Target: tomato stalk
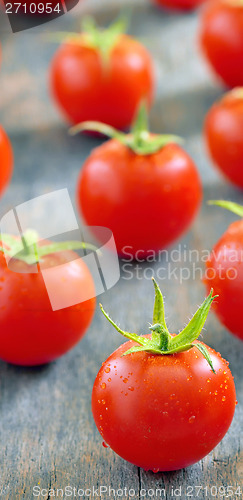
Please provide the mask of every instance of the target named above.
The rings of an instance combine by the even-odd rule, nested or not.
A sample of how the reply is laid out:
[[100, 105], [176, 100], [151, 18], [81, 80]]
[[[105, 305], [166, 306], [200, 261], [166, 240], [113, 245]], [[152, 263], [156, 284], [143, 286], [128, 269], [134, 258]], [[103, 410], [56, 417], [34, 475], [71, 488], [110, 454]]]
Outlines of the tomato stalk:
[[135, 341], [138, 345], [126, 351], [123, 355], [127, 355], [132, 353], [144, 351], [161, 355], [168, 355], [183, 352], [195, 347], [197, 348], [207, 361], [210, 366], [211, 370], [215, 373], [211, 358], [207, 349], [202, 343], [194, 343], [198, 338], [206, 321], [210, 307], [213, 301], [219, 295], [213, 296], [213, 289], [198, 309], [186, 327], [178, 334], [174, 336], [169, 333], [165, 320], [163, 295], [159, 287], [154, 278], [153, 281], [155, 292], [155, 297], [153, 317], [153, 324], [149, 328], [152, 333], [151, 339], [137, 334], [124, 331], [114, 322], [104, 310], [100, 303], [100, 307], [103, 314], [116, 330], [129, 340]]
[[76, 125], [71, 128], [69, 132], [72, 136], [82, 131], [93, 131], [98, 132], [109, 137], [117, 140], [133, 151], [136, 155], [150, 155], [156, 153], [169, 143], [182, 143], [183, 139], [175, 135], [167, 134], [151, 134], [148, 129], [148, 119], [147, 106], [143, 100], [140, 105], [129, 135], [121, 132], [110, 126], [100, 122], [94, 121], [87, 121]]
[[3, 246], [0, 246], [0, 251], [6, 254], [8, 257], [17, 259], [22, 261], [29, 265], [35, 264], [42, 261], [41, 260], [44, 256], [59, 252], [71, 250], [78, 250], [82, 249], [87, 250], [97, 251], [97, 247], [95, 245], [84, 242], [76, 241], [54, 242], [56, 243], [51, 242], [41, 246], [40, 243], [38, 233], [33, 230], [27, 230], [19, 239], [11, 235], [5, 233], [0, 235], [0, 239]]
[[207, 202], [210, 205], [214, 205], [219, 206], [228, 210], [241, 217], [243, 217], [243, 206], [234, 202], [229, 201], [225, 200], [211, 200]]
[[94, 19], [90, 16], [84, 18], [81, 25], [82, 33], [64, 32], [56, 32], [48, 37], [51, 41], [58, 42], [68, 42], [97, 50], [100, 55], [103, 66], [106, 67], [109, 62], [110, 55], [112, 50], [118, 42], [121, 35], [125, 33], [128, 25], [128, 16], [125, 15], [120, 17], [107, 28], [105, 29], [98, 27]]

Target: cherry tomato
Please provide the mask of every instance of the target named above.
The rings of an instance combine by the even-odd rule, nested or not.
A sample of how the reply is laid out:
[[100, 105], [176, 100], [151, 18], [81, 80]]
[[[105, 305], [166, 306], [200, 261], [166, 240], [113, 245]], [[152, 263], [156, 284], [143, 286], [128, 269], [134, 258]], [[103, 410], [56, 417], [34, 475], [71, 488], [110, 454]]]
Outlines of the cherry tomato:
[[[82, 338], [92, 319], [95, 307], [95, 299], [91, 299], [76, 305], [53, 311], [48, 296], [46, 287], [41, 272], [35, 273], [34, 268], [22, 261], [16, 260], [8, 269], [4, 255], [0, 251], [0, 359], [18, 365], [33, 366], [50, 362], [67, 352]], [[43, 266], [48, 267], [57, 266], [53, 282], [49, 283], [49, 287], [54, 289], [56, 294], [63, 295], [63, 290], [67, 296], [73, 296], [75, 301], [75, 292], [82, 287], [95, 296], [93, 280], [86, 265], [74, 252], [67, 251], [50, 254], [43, 257]], [[62, 281], [65, 288], [59, 286]], [[65, 267], [61, 265], [68, 263]]]
[[202, 15], [201, 21], [200, 40], [202, 49], [207, 59], [215, 72], [224, 82], [227, 86], [232, 87], [243, 85], [243, 67], [242, 63], [243, 57], [243, 7], [240, 0], [233, 1], [229, 0], [211, 0], [207, 5]]
[[211, 156], [214, 162], [228, 179], [238, 186], [243, 188], [243, 173], [242, 169], [243, 161], [243, 144], [242, 140], [243, 120], [243, 89], [239, 88], [227, 93], [220, 101], [215, 103], [208, 113], [206, 117], [204, 130], [207, 144]]
[[103, 226], [109, 228], [113, 233], [119, 255], [132, 255], [136, 258], [142, 258], [148, 255], [153, 251], [157, 252], [173, 242], [189, 228], [199, 208], [202, 194], [201, 184], [197, 170], [193, 161], [181, 147], [175, 144], [168, 144], [154, 154], [148, 155], [137, 155], [127, 147], [116, 140], [110, 140], [94, 150], [84, 164], [78, 181], [77, 198], [79, 208], [89, 226]]
[[110, 52], [107, 62], [103, 62], [99, 50], [82, 44], [81, 38], [79, 43], [70, 41], [62, 44], [55, 55], [51, 65], [51, 87], [53, 96], [67, 119], [74, 124], [87, 120], [95, 120], [104, 122], [120, 129], [124, 129], [131, 124], [136, 110], [142, 98], [146, 99], [148, 103], [152, 101], [154, 82], [152, 61], [148, 52], [138, 41], [126, 35], [121, 35]]
[[188, 10], [192, 10], [196, 8], [204, 2], [206, 0], [153, 0], [153, 1], [156, 5], [170, 9], [183, 10], [187, 11]]
[[[213, 288], [215, 293], [219, 294], [219, 299], [214, 303], [213, 308], [219, 319], [227, 329], [238, 337], [243, 340], [243, 327], [242, 320], [243, 298], [242, 294], [243, 284], [243, 219], [232, 223], [213, 248], [209, 258], [206, 263], [206, 270], [204, 280], [207, 289]], [[227, 206], [229, 202], [222, 202], [222, 206]], [[243, 208], [241, 215], [243, 217]]]
[[[130, 340], [114, 351], [102, 365], [95, 380], [92, 395], [92, 410], [96, 425], [105, 442], [122, 458], [146, 470], [161, 471], [171, 471], [189, 466], [203, 458], [220, 442], [230, 426], [235, 410], [236, 396], [233, 378], [226, 362], [222, 358], [219, 353], [201, 343], [183, 352], [157, 354], [146, 351], [147, 347], [140, 351], [135, 341]], [[216, 373], [213, 373], [207, 361], [198, 351], [198, 347], [206, 348]], [[142, 335], [139, 340], [152, 340], [152, 335]], [[176, 339], [178, 335], [171, 338]]]
[[0, 124], [0, 195], [2, 194], [9, 182], [12, 174], [13, 168], [13, 153], [10, 141], [6, 133]]

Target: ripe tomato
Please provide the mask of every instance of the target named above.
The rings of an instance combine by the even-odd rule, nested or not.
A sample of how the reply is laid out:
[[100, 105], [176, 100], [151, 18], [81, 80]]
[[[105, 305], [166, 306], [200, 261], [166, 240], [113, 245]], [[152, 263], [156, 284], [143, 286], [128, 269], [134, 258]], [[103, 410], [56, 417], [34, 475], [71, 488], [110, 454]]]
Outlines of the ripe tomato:
[[206, 0], [153, 0], [154, 3], [159, 6], [171, 9], [186, 10], [184, 11], [195, 9], [200, 5]]
[[[234, 334], [238, 337], [243, 340], [243, 328], [242, 319], [243, 299], [242, 295], [243, 283], [243, 220], [239, 220], [231, 224], [213, 248], [210, 256], [206, 263], [206, 270], [204, 279], [207, 289], [213, 287], [215, 292], [219, 294], [219, 298], [213, 307], [214, 310], [221, 322]], [[222, 201], [216, 203], [237, 213], [243, 217], [243, 207], [237, 212], [234, 208], [239, 206], [237, 204]]]
[[229, 0], [211, 0], [207, 5], [202, 15], [201, 21], [200, 40], [202, 49], [208, 61], [216, 73], [224, 82], [228, 86], [233, 87], [243, 85], [243, 67], [242, 63], [243, 57], [243, 7], [240, 0], [233, 1]]
[[186, 231], [192, 222], [199, 208], [202, 192], [200, 179], [195, 164], [185, 151], [178, 145], [174, 143], [176, 137], [153, 135], [149, 134], [144, 125], [140, 131], [135, 128], [140, 126], [141, 114], [140, 109], [137, 121], [133, 127], [131, 135], [119, 134], [102, 125], [89, 123], [88, 128], [113, 135], [119, 139], [111, 139], [94, 150], [84, 164], [79, 177], [77, 191], [77, 199], [79, 208], [89, 226], [100, 226], [107, 227], [113, 232], [118, 252], [122, 256], [131, 255], [135, 258], [142, 258], [169, 245]]
[[9, 182], [12, 174], [13, 168], [13, 153], [10, 141], [6, 133], [1, 125], [0, 126], [0, 195], [1, 195]]
[[53, 96], [67, 119], [74, 124], [87, 120], [96, 120], [104, 122], [120, 129], [124, 129], [131, 124], [136, 110], [142, 98], [147, 100], [148, 105], [152, 102], [154, 84], [153, 67], [151, 58], [145, 47], [136, 40], [122, 33], [114, 39], [109, 51], [104, 55], [101, 49], [108, 31], [109, 38], [109, 29], [102, 34], [98, 34], [100, 42], [95, 47], [96, 39], [89, 43], [88, 34], [80, 35], [77, 40], [77, 34], [71, 39], [61, 45], [52, 61], [50, 71], [50, 83]]
[[[39, 365], [50, 362], [67, 352], [82, 338], [92, 319], [95, 307], [95, 299], [93, 298], [76, 305], [54, 311], [52, 309], [43, 277], [41, 272], [35, 273], [35, 266], [27, 264], [20, 260], [15, 260], [11, 265], [11, 269], [7, 267], [4, 254], [0, 252], [0, 359], [18, 365], [30, 366]], [[91, 296], [95, 296], [93, 280], [85, 263], [73, 252], [65, 251], [44, 256], [42, 260], [45, 267], [52, 267], [57, 266], [53, 282], [49, 284], [59, 296], [68, 295], [73, 296], [75, 301], [75, 290], [82, 288], [90, 292]], [[60, 281], [64, 283], [60, 289]], [[62, 265], [68, 262], [66, 266]]]
[[243, 89], [238, 88], [224, 95], [220, 101], [215, 103], [208, 113], [206, 117], [204, 129], [207, 145], [212, 158], [214, 162], [228, 179], [243, 189], [243, 173], [242, 169], [243, 161], [243, 144], [242, 140], [243, 120]]
[[[122, 458], [146, 470], [153, 470], [154, 472], [175, 470], [189, 466], [203, 458], [219, 443], [227, 431], [233, 418], [236, 401], [236, 396], [233, 378], [226, 362], [211, 348], [206, 348], [216, 373], [213, 373], [208, 363], [198, 351], [198, 346], [202, 349], [206, 347], [203, 343], [187, 346], [190, 350], [168, 354], [157, 351], [148, 352], [148, 345], [138, 348], [135, 340], [130, 340], [113, 352], [103, 364], [95, 380], [92, 395], [92, 410], [96, 425], [105, 442]], [[151, 342], [153, 335], [139, 336], [140, 340]], [[133, 335], [123, 331], [116, 327], [124, 336]], [[179, 335], [171, 337], [172, 341], [178, 339]], [[150, 328], [155, 331], [159, 325]]]

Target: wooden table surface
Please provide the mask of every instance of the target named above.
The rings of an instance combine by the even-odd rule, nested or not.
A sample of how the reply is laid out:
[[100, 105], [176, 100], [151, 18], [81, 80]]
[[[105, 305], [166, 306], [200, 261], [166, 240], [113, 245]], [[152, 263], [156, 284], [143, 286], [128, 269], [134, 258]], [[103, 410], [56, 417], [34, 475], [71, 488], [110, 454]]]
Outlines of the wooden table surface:
[[[80, 489], [95, 488], [102, 499], [114, 498], [105, 491], [105, 487], [116, 489], [115, 498], [158, 498], [154, 495], [156, 488], [166, 488], [166, 499], [176, 498], [172, 491], [181, 486], [178, 497], [184, 499], [189, 485], [201, 487], [197, 498], [224, 498], [212, 487], [243, 486], [243, 379], [242, 375], [243, 343], [228, 333], [211, 313], [202, 337], [228, 360], [235, 379], [238, 403], [232, 426], [223, 441], [203, 460], [188, 469], [170, 473], [145, 472], [119, 458], [108, 448], [102, 447], [102, 440], [92, 419], [90, 400], [93, 381], [102, 362], [123, 340], [107, 323], [98, 310], [86, 336], [76, 348], [52, 364], [36, 368], [18, 368], [0, 361], [0, 430], [1, 434], [0, 461], [1, 465], [0, 494], [5, 499], [32, 499], [34, 485], [44, 489], [59, 489], [69, 485]], [[224, 198], [243, 203], [243, 194], [225, 182], [213, 168], [206, 154], [201, 135], [203, 117], [206, 111], [223, 90], [213, 79], [200, 55], [196, 41], [197, 15], [172, 15], [160, 12], [143, 0], [134, 2], [134, 15], [129, 32], [141, 38], [154, 56], [158, 84], [155, 104], [151, 114], [151, 127], [153, 131], [164, 131], [182, 135], [186, 140], [185, 146], [198, 165], [204, 183], [204, 202], [200, 213], [188, 235], [170, 249], [168, 263], [165, 257], [156, 262], [132, 267], [132, 279], [128, 280], [126, 271], [121, 261], [121, 278], [115, 287], [101, 297], [103, 304], [117, 322], [132, 331], [145, 332], [151, 317], [153, 298], [152, 282], [143, 276], [153, 272], [155, 277], [164, 268], [164, 279], [159, 281], [165, 295], [168, 321], [171, 331], [176, 331], [183, 326], [206, 294], [200, 279], [203, 263], [199, 257], [197, 279], [193, 279], [193, 264], [189, 262], [190, 279], [179, 279], [179, 269], [189, 263], [174, 263], [172, 251], [181, 245], [188, 255], [189, 249], [209, 250], [234, 217], [231, 213], [205, 205], [208, 199]], [[67, 187], [74, 201], [75, 184], [80, 167], [92, 148], [101, 142], [97, 139], [67, 136], [67, 127], [58, 114], [48, 94], [48, 65], [57, 47], [43, 40], [42, 31], [78, 29], [82, 13], [95, 12], [101, 23], [112, 19], [117, 12], [117, 6], [128, 2], [101, 1], [83, 0], [82, 4], [69, 14], [41, 28], [12, 35], [3, 16], [0, 20], [0, 36], [3, 52], [3, 61], [0, 76], [0, 120], [10, 135], [15, 153], [15, 170], [11, 186], [0, 202], [0, 217], [15, 205], [55, 189]], [[169, 279], [168, 270], [171, 265], [178, 268], [176, 277]], [[52, 499], [50, 491], [39, 498]], [[98, 498], [94, 491], [89, 498]]]

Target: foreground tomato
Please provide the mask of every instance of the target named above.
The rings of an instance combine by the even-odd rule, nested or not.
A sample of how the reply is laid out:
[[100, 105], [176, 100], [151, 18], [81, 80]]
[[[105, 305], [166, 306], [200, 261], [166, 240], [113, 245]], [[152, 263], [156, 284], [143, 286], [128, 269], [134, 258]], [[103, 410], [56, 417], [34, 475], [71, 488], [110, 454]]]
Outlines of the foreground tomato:
[[211, 0], [207, 5], [203, 13], [201, 20], [201, 28], [200, 39], [202, 48], [209, 62], [216, 73], [224, 82], [228, 87], [243, 86], [243, 66], [242, 62], [243, 58], [243, 6], [241, 0]]
[[[82, 338], [93, 317], [95, 306], [94, 298], [63, 309], [53, 311], [48, 296], [43, 276], [41, 272], [36, 273], [36, 265], [27, 263], [30, 256], [26, 255], [11, 261], [11, 268], [7, 267], [4, 255], [0, 250], [0, 359], [18, 365], [32, 366], [50, 362], [67, 352]], [[79, 259], [76, 253], [69, 251], [54, 251], [50, 247], [50, 252], [41, 256], [42, 265], [46, 268], [56, 268], [48, 289], [49, 293], [55, 290], [56, 296], [62, 300], [63, 296], [73, 297], [75, 303], [75, 292], [81, 289], [95, 298], [94, 284], [89, 271], [83, 260]], [[6, 248], [13, 250], [15, 243], [15, 239], [5, 235], [5, 240], [8, 244]], [[54, 248], [59, 248], [57, 244]]]
[[207, 144], [210, 154], [214, 162], [228, 179], [239, 187], [243, 188], [243, 143], [242, 139], [243, 121], [243, 88], [237, 88], [232, 91], [224, 95], [220, 101], [215, 103], [206, 116], [204, 131]]
[[93, 151], [84, 164], [78, 182], [77, 197], [79, 208], [89, 226], [103, 226], [109, 228], [113, 232], [119, 255], [131, 255], [135, 258], [143, 258], [169, 245], [186, 231], [192, 222], [199, 208], [201, 199], [201, 185], [198, 173], [193, 161], [183, 149], [174, 142], [179, 139], [174, 136], [153, 135], [148, 133], [144, 107], [141, 107], [138, 117], [130, 135], [121, 134], [107, 126], [96, 123], [85, 123], [81, 126], [75, 127], [73, 131], [83, 129], [95, 130], [114, 137]]
[[10, 141], [6, 133], [0, 124], [0, 195], [2, 194], [9, 182], [12, 174], [13, 168], [13, 153]]
[[176, 336], [170, 336], [165, 323], [162, 294], [154, 281], [156, 294], [152, 331], [152, 335], [140, 336], [123, 331], [115, 325], [106, 313], [102, 310], [107, 318], [119, 332], [131, 340], [120, 346], [103, 364], [95, 380], [92, 396], [92, 411], [97, 428], [107, 444], [120, 456], [135, 465], [154, 472], [175, 470], [189, 466], [207, 455], [221, 440], [227, 431], [233, 418], [236, 401], [236, 396], [233, 378], [227, 364], [217, 352], [201, 343], [194, 343], [199, 335], [207, 316], [213, 298], [211, 292], [186, 328]]
[[[231, 224], [213, 248], [212, 252], [206, 264], [206, 271], [204, 279], [207, 289], [213, 287], [215, 292], [219, 294], [219, 298], [214, 305], [214, 309], [221, 322], [234, 334], [243, 340], [243, 325], [242, 321], [243, 299], [243, 221], [242, 219]], [[230, 210], [243, 218], [243, 207], [235, 203], [223, 201], [210, 202]]]
[[51, 65], [51, 87], [53, 95], [67, 119], [74, 124], [87, 120], [96, 120], [104, 122], [120, 129], [124, 129], [130, 125], [140, 100], [145, 97], [149, 105], [152, 100], [154, 83], [152, 62], [149, 53], [140, 43], [132, 38], [120, 33], [122, 26], [118, 23], [101, 32], [95, 26], [86, 26], [86, 32], [80, 35], [74, 34], [61, 46], [55, 55]]
[[186, 10], [184, 11], [195, 9], [200, 5], [206, 0], [153, 0], [154, 3], [159, 6], [171, 9]]

